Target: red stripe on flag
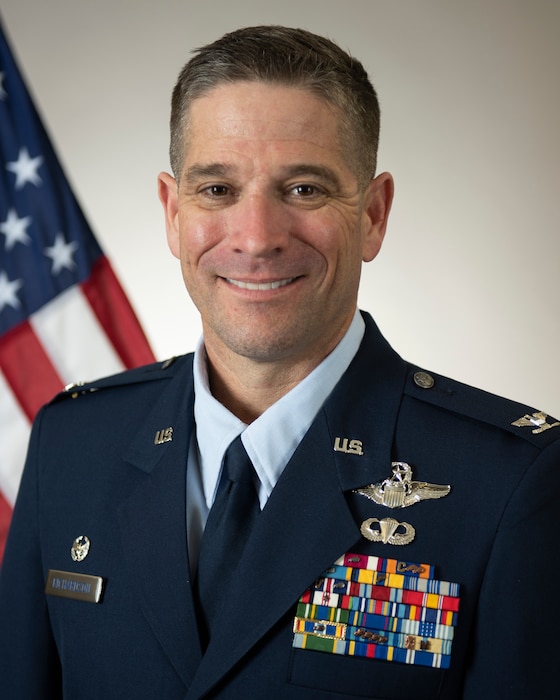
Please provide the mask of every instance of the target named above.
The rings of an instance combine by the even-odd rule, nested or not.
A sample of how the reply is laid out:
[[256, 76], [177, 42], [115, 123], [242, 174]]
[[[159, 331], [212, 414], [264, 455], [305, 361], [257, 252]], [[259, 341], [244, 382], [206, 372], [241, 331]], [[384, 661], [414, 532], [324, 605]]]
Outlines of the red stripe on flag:
[[6, 541], [12, 514], [12, 510], [10, 506], [0, 491], [0, 563], [2, 560]]
[[90, 277], [81, 285], [84, 293], [125, 367], [129, 368], [154, 362], [155, 358], [133, 310], [116, 277], [106, 257], [102, 256], [93, 266]]
[[0, 341], [0, 367], [27, 417], [32, 421], [40, 407], [63, 389], [64, 384], [35, 334], [29, 322], [24, 322], [7, 332]]

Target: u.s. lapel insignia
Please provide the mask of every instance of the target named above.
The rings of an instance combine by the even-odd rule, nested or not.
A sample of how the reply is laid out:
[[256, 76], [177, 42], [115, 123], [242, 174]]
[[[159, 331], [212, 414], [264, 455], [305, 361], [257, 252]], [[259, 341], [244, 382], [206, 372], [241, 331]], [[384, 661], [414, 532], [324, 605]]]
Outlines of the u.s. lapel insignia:
[[423, 500], [438, 499], [447, 496], [452, 488], [448, 485], [440, 485], [412, 480], [412, 469], [410, 465], [404, 462], [392, 462], [393, 475], [382, 482], [355, 489], [355, 492], [368, 498], [378, 504], [390, 508], [403, 508], [411, 506]]
[[560, 426], [560, 420], [553, 423], [548, 423], [548, 415], [543, 412], [536, 412], [531, 415], [527, 414], [510, 424], [513, 426], [518, 427], [533, 427], [532, 434], [539, 434], [552, 428]]
[[171, 442], [173, 439], [173, 427], [167, 427], [169, 428], [158, 430], [156, 433], [154, 441], [154, 444], [157, 445], [163, 444], [167, 442]]
[[400, 545], [406, 545], [413, 541], [415, 536], [415, 530], [413, 526], [405, 522], [399, 522], [392, 518], [387, 518], [380, 520], [376, 518], [369, 518], [362, 523], [360, 530], [362, 535], [367, 539], [374, 542], [382, 542], [383, 544]]
[[334, 451], [360, 456], [364, 455], [362, 440], [344, 438], [336, 437], [334, 444]]
[[74, 562], [80, 562], [84, 560], [87, 556], [89, 552], [90, 546], [90, 541], [88, 537], [83, 535], [76, 538], [73, 542], [71, 549], [71, 556]]

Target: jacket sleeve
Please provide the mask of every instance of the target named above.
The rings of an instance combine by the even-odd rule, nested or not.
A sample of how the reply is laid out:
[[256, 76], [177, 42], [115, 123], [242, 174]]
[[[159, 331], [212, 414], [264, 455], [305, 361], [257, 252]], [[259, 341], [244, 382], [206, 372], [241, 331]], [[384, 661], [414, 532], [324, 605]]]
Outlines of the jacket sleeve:
[[45, 592], [45, 583], [42, 564], [39, 504], [39, 447], [43, 409], [34, 423], [25, 467], [14, 511], [0, 575], [0, 664], [1, 692], [4, 700], [54, 700], [62, 697], [60, 666], [50, 627]]
[[557, 633], [560, 626], [558, 583], [560, 579], [560, 512], [557, 487], [560, 470], [560, 441], [556, 441], [542, 452], [520, 482], [505, 510], [497, 532], [478, 601], [473, 650], [464, 685], [464, 700], [479, 700], [483, 698], [507, 698], [511, 700], [525, 700], [529, 698], [550, 699], [558, 697], [557, 668], [555, 662]]

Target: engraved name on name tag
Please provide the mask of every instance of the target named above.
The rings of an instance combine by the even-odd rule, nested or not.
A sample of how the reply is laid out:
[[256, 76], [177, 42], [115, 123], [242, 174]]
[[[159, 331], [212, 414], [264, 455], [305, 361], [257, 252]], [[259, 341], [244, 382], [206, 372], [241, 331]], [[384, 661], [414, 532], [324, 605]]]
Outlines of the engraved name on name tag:
[[57, 570], [49, 570], [48, 577], [45, 589], [45, 594], [50, 595], [78, 600], [85, 602], [96, 603], [100, 603], [103, 590], [103, 578], [99, 576], [95, 576]]

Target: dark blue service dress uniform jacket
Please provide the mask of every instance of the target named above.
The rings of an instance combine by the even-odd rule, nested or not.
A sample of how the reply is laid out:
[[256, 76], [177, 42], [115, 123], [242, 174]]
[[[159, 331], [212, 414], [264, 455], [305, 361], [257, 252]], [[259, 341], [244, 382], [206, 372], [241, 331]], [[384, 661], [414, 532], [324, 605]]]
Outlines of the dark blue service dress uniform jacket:
[[[308, 700], [312, 699], [517, 700], [558, 698], [555, 662], [558, 615], [560, 426], [544, 414], [408, 365], [390, 348], [366, 314], [366, 334], [358, 354], [315, 419], [279, 481], [250, 536], [233, 581], [223, 593], [224, 605], [217, 630], [203, 656], [200, 646], [187, 552], [185, 478], [187, 451], [193, 428], [192, 356], [135, 370], [66, 392], [41, 411], [35, 423], [4, 562], [0, 586], [0, 693], [4, 700], [90, 699], [189, 700], [207, 698]], [[103, 579], [103, 595], [97, 604], [80, 598], [82, 573]], [[89, 538], [89, 553], [79, 562], [71, 557], [72, 542], [80, 536]], [[450, 486], [449, 494], [413, 500], [427, 485]], [[353, 567], [358, 561], [373, 564], [364, 585]], [[403, 481], [394, 462], [411, 465]], [[57, 586], [67, 589], [68, 597], [53, 595]], [[374, 501], [355, 490], [369, 487]], [[59, 572], [46, 588], [50, 570]]]

